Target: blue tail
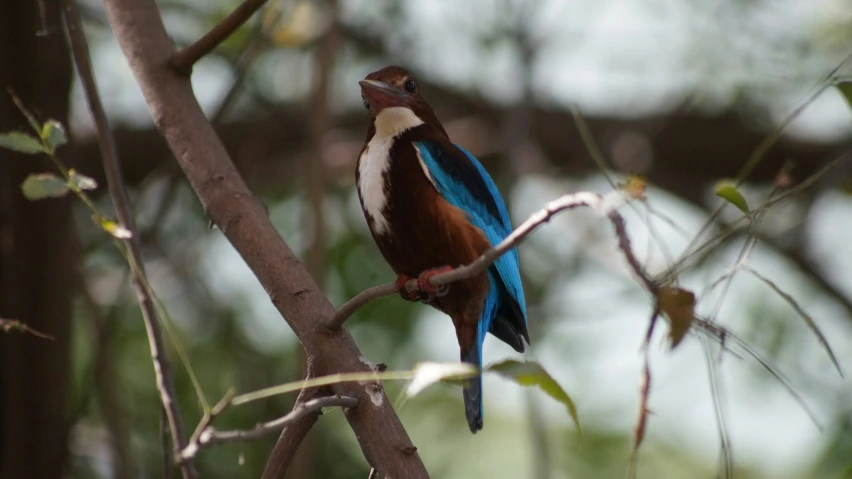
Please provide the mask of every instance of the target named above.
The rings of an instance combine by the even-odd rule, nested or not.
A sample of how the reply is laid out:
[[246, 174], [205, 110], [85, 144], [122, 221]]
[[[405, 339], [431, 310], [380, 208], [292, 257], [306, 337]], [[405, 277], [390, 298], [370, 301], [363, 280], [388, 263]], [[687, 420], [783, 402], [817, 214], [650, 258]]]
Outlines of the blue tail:
[[[470, 430], [474, 434], [483, 428], [482, 380], [481, 375], [469, 379], [467, 384], [464, 389], [463, 394], [466, 416]], [[469, 363], [481, 369], [481, 344], [478, 340], [467, 353], [462, 352], [461, 359], [462, 362]]]
[[[477, 369], [482, 369], [482, 347], [486, 334], [491, 328], [500, 308], [500, 296], [503, 289], [499, 288], [500, 284], [494, 274], [488, 273], [489, 291], [477, 327], [476, 337], [467, 351], [462, 348], [460, 361], [474, 365]], [[466, 416], [470, 430], [474, 434], [483, 428], [483, 411], [482, 378], [481, 374], [469, 379], [463, 393]], [[519, 343], [524, 345], [518, 332], [512, 328], [512, 333], [516, 335]], [[509, 328], [502, 328], [502, 332]]]

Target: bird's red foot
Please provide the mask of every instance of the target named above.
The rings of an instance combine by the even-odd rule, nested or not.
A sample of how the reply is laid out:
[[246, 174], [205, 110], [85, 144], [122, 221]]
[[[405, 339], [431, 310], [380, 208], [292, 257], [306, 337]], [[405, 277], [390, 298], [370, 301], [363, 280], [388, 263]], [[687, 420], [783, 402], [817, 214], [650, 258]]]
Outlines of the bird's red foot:
[[430, 278], [437, 275], [451, 271], [453, 268], [449, 266], [444, 266], [427, 270], [421, 273], [418, 278], [418, 288], [421, 293], [427, 296], [428, 300], [438, 297], [444, 296], [447, 292], [449, 288], [449, 285], [434, 286], [429, 281]]
[[448, 292], [449, 285], [434, 286], [429, 281], [431, 277], [451, 271], [453, 267], [445, 266], [424, 271], [417, 277], [418, 291], [411, 292], [406, 289], [406, 284], [414, 278], [404, 275], [399, 275], [396, 281], [396, 288], [404, 300], [413, 301], [419, 301], [429, 303], [435, 298], [443, 296]]
[[417, 301], [421, 300], [420, 291], [409, 292], [406, 288], [406, 283], [414, 278], [404, 275], [399, 275], [396, 281], [396, 288], [397, 290], [404, 300], [411, 301]]

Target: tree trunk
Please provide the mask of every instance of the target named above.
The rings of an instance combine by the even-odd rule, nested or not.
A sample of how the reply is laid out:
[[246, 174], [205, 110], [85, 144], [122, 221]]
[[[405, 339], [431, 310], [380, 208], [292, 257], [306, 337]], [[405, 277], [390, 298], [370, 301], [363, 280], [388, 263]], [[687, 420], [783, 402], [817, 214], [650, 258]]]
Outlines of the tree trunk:
[[[28, 478], [52, 479], [62, 477], [67, 449], [65, 430], [69, 377], [71, 300], [79, 256], [76, 235], [72, 227], [71, 198], [30, 201], [21, 195], [20, 184], [29, 173], [51, 171], [46, 158], [0, 150], [0, 318], [20, 320], [31, 327], [55, 337], [54, 341], [16, 332], [0, 333], [0, 477], [9, 479]], [[72, 70], [57, 3], [28, 0], [6, 0], [0, 15], [0, 132], [30, 129], [11, 100], [6, 88], [11, 88], [40, 119], [53, 118], [66, 124]]]

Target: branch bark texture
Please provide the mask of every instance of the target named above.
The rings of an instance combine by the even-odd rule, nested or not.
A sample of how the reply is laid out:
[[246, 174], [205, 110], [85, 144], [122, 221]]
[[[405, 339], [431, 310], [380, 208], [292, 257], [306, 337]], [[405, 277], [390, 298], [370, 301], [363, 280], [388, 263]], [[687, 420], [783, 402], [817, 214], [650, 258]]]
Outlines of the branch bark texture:
[[[298, 451], [314, 424], [319, 419], [319, 412], [314, 414], [301, 416], [300, 418], [285, 425], [270, 455], [261, 479], [280, 479], [284, 478]], [[295, 410], [305, 403], [318, 397], [322, 389], [307, 389], [303, 388], [296, 400], [293, 409]], [[306, 380], [312, 378], [312, 365], [308, 357]]]
[[[153, 0], [105, 0], [106, 11], [117, 38], [144, 95], [154, 120], [198, 196], [208, 216], [228, 238], [261, 282], [276, 307], [302, 342], [318, 375], [370, 370], [350, 335], [344, 331], [329, 332], [325, 325], [336, 311], [271, 224], [263, 207], [249, 191], [193, 95], [189, 79], [173, 67], [170, 60], [175, 51]], [[370, 395], [364, 385], [347, 383], [334, 386], [333, 393], [358, 399], [360, 405], [347, 411], [346, 416], [369, 464], [395, 479], [429, 477], [424, 466], [384, 393]]]

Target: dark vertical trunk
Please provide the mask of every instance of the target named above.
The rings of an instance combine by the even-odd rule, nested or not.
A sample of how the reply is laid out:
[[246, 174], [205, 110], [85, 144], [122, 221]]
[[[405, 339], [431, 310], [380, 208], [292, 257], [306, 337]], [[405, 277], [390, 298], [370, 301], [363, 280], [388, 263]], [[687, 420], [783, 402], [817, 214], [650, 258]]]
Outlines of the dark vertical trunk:
[[[28, 174], [51, 170], [44, 158], [0, 150], [0, 317], [19, 320], [31, 327], [55, 337], [54, 341], [14, 332], [0, 333], [0, 477], [9, 479], [26, 478], [61, 478], [66, 455], [65, 426], [69, 368], [69, 341], [73, 277], [76, 273], [79, 253], [71, 219], [71, 199], [28, 201], [21, 194], [19, 185]], [[66, 124], [72, 71], [57, 2], [26, 0], [5, 0], [0, 15], [0, 131], [29, 129], [27, 124], [10, 99], [7, 88], [11, 88], [40, 118], [54, 118]]]

